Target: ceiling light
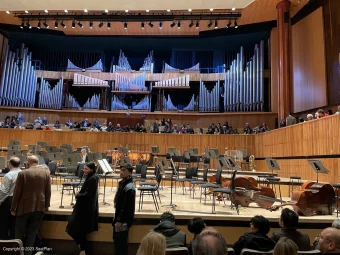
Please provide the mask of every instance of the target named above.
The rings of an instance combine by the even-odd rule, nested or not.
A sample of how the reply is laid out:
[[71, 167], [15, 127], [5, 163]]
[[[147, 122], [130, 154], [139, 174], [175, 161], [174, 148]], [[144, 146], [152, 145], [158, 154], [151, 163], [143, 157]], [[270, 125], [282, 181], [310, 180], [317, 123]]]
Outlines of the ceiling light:
[[75, 21], [72, 21], [72, 27], [74, 30], [75, 26]]
[[211, 8], [210, 11], [213, 11], [215, 9]]
[[108, 11], [109, 10], [105, 9], [105, 13], [108, 13]]
[[93, 27], [93, 22], [91, 20], [90, 23], [89, 28], [92, 29]]
[[178, 29], [182, 28], [181, 27], [181, 24], [179, 20], [178, 25]]
[[64, 10], [65, 13], [68, 13], [68, 10]]
[[110, 31], [111, 27], [111, 23], [109, 21], [107, 24], [107, 29], [109, 29]]
[[7, 14], [10, 14], [10, 11], [6, 11]]
[[189, 23], [189, 28], [191, 28], [195, 25], [194, 24], [192, 20], [190, 24]]
[[38, 21], [37, 28], [40, 29], [41, 27], [41, 23], [42, 22]]
[[172, 11], [168, 9], [167, 12], [168, 12]]
[[141, 25], [141, 29], [144, 29], [144, 22], [142, 22]]
[[21, 29], [25, 28], [24, 27], [24, 22], [22, 22], [20, 26]]
[[101, 23], [97, 26], [100, 28], [103, 26], [103, 22], [99, 22]]
[[43, 11], [46, 13], [48, 13], [48, 10]]
[[83, 24], [79, 23], [81, 22], [79, 20], [78, 25], [80, 28], [83, 28]]
[[199, 29], [199, 22], [197, 20], [196, 25], [196, 29]]
[[218, 23], [216, 19], [215, 24], [215, 29], [218, 29]]
[[160, 22], [159, 25], [159, 29], [162, 29], [162, 22]]
[[232, 11], [235, 11], [236, 9], [237, 8], [232, 8]]
[[212, 25], [212, 22], [210, 21], [209, 25], [208, 23], [208, 27], [209, 29]]
[[130, 12], [128, 11], [130, 10], [125, 10], [126, 13]]
[[84, 9], [84, 12], [87, 13], [89, 11], [86, 9]]
[[154, 26], [150, 21], [148, 24], [152, 29]]
[[149, 12], [149, 10], [146, 10], [146, 12]]
[[25, 10], [25, 13], [29, 13], [29, 11], [27, 10]]
[[58, 21], [55, 21], [55, 28], [58, 28]]
[[170, 26], [172, 27], [172, 28], [176, 25], [174, 21], [173, 22]]
[[63, 20], [60, 25], [61, 25], [65, 30], [66, 26], [63, 22]]
[[30, 30], [32, 28], [31, 23], [30, 25], [29, 20], [26, 24], [26, 25]]
[[188, 9], [189, 12], [193, 11], [191, 10], [193, 9]]
[[127, 28], [127, 23], [125, 21], [124, 26], [125, 31]]
[[49, 27], [49, 26], [46, 22], [46, 20], [43, 24], [47, 30]]
[[237, 28], [238, 28], [237, 20], [235, 20], [234, 23], [234, 27]]
[[228, 24], [226, 25], [226, 29], [227, 28], [231, 27], [232, 24], [230, 20], [229, 20]]

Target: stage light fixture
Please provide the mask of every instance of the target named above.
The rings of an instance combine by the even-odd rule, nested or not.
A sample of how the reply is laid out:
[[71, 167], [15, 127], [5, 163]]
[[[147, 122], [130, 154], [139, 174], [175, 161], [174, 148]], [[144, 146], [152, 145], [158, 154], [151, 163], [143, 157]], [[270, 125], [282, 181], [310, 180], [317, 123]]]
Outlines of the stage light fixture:
[[232, 24], [230, 20], [229, 19], [228, 25], [227, 23], [226, 28], [230, 28]]
[[49, 27], [49, 26], [46, 22], [46, 20], [43, 24], [47, 30]]
[[236, 19], [234, 22], [234, 28], [238, 28], [238, 24]]
[[40, 29], [41, 29], [41, 23], [42, 22], [38, 21], [37, 28]]
[[126, 13], [130, 12], [128, 11], [130, 10], [125, 10]]
[[68, 13], [68, 10], [64, 10], [65, 13]]
[[143, 21], [141, 24], [141, 29], [144, 29], [144, 25], [145, 26]]
[[125, 31], [126, 30], [128, 25], [127, 24], [125, 21], [124, 26]]
[[26, 24], [26, 25], [30, 30], [32, 28], [31, 23], [30, 25], [29, 20]]
[[154, 26], [150, 21], [148, 24], [152, 29]]
[[43, 11], [46, 13], [48, 13], [48, 10]]
[[27, 10], [25, 10], [25, 13], [28, 14], [30, 12]]
[[209, 29], [212, 25], [212, 22], [210, 21], [209, 25], [208, 23], [208, 27]]
[[193, 9], [188, 9], [189, 12], [193, 11], [191, 10]]
[[109, 10], [105, 9], [105, 13], [108, 13], [108, 11]]
[[24, 27], [24, 22], [22, 22], [20, 26], [21, 29], [25, 28]]
[[102, 23], [104, 22], [99, 22], [101, 23], [97, 26], [100, 28], [102, 28], [104, 24]]
[[72, 21], [72, 27], [74, 30], [75, 26], [75, 21]]
[[215, 9], [211, 8], [210, 11], [213, 11]]
[[191, 28], [195, 25], [194, 24], [192, 20], [190, 24], [189, 23], [189, 28]]
[[110, 31], [111, 27], [111, 23], [109, 21], [107, 24], [107, 29], [109, 29]]
[[89, 28], [92, 29], [93, 27], [93, 22], [91, 21], [89, 25]]
[[58, 28], [58, 21], [55, 21], [55, 28]]
[[60, 25], [61, 25], [65, 30], [66, 26], [63, 22], [63, 20]]
[[162, 29], [162, 22], [160, 22], [159, 25], [159, 29]]
[[181, 24], [179, 20], [178, 25], [178, 29], [182, 28], [181, 27]]
[[150, 10], [146, 10], [147, 14], [149, 11]]
[[232, 10], [233, 11], [235, 11], [237, 9], [233, 7]]
[[170, 26], [172, 27], [172, 28], [176, 25], [174, 21], [173, 22]]
[[81, 28], [83, 28], [83, 23], [82, 25], [79, 21], [78, 24], [78, 26]]
[[197, 20], [196, 25], [196, 29], [199, 29], [199, 22]]
[[215, 29], [218, 29], [218, 21], [216, 19], [215, 24]]
[[7, 14], [10, 14], [10, 11], [6, 11]]
[[84, 12], [87, 13], [89, 11], [86, 9], [84, 9]]
[[168, 9], [167, 12], [168, 12], [172, 11]]

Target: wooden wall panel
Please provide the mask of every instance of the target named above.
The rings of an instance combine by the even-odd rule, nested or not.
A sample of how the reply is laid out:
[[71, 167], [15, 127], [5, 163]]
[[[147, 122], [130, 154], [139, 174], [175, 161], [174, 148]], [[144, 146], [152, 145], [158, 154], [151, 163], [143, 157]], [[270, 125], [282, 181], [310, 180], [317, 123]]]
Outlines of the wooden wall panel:
[[[253, 127], [257, 126], [265, 122], [271, 130], [275, 128], [275, 118], [277, 118], [277, 113], [253, 113], [249, 112], [237, 113], [189, 113], [167, 112], [131, 112], [130, 117], [127, 117], [125, 111], [116, 112], [100, 111], [96, 111], [58, 110], [36, 109], [1, 107], [0, 110], [0, 119], [2, 120], [7, 116], [15, 116], [19, 110], [24, 114], [24, 121], [33, 122], [38, 117], [46, 116], [50, 124], [58, 120], [63, 124], [70, 118], [73, 122], [75, 121], [79, 122], [84, 120], [86, 117], [92, 123], [95, 117], [101, 123], [109, 119], [115, 119], [114, 124], [119, 121], [121, 125], [127, 125], [131, 122], [134, 123], [138, 121], [141, 125], [143, 121], [141, 117], [143, 113], [145, 116], [145, 124], [150, 126], [156, 119], [168, 118], [172, 119], [173, 124], [183, 125], [184, 124], [189, 124], [195, 128], [206, 128], [213, 123], [220, 123], [222, 124], [227, 121], [231, 125], [236, 128], [243, 128], [247, 122]], [[130, 121], [129, 119], [135, 119], [135, 121]]]
[[278, 48], [278, 30], [277, 28], [273, 28], [271, 32], [270, 41], [270, 50], [271, 70], [271, 111], [274, 112], [278, 112], [278, 79], [279, 81], [278, 72], [279, 63]]
[[315, 11], [297, 23], [292, 28], [292, 57], [293, 79], [292, 83], [293, 87], [293, 112], [299, 112], [327, 105], [326, 90], [327, 92], [326, 69], [324, 33], [322, 6]]

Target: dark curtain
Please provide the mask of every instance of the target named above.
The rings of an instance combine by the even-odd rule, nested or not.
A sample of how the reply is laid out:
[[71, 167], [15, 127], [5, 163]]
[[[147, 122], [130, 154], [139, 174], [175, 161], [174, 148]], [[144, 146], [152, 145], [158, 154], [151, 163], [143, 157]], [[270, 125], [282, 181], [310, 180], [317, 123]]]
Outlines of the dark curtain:
[[194, 65], [193, 60], [193, 51], [174, 51], [174, 57], [173, 55], [174, 60], [173, 63], [173, 67], [178, 69], [183, 70], [189, 68], [190, 68]]

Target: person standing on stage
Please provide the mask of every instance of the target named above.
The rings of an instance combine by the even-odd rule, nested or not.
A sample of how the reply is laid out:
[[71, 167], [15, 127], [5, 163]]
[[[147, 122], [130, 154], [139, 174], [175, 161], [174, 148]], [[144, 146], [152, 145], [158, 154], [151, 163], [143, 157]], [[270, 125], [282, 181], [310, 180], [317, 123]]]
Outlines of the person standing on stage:
[[0, 239], [2, 240], [15, 239], [15, 217], [11, 215], [11, 206], [13, 195], [14, 190], [18, 174], [21, 171], [19, 167], [20, 163], [20, 159], [17, 157], [12, 157], [8, 163], [8, 168], [10, 171], [3, 177], [3, 181], [0, 185], [0, 216], [1, 220], [0, 231]]
[[114, 250], [114, 254], [124, 255], [128, 255], [128, 238], [129, 230], [133, 222], [135, 211], [135, 204], [136, 194], [135, 187], [133, 183], [132, 174], [133, 168], [131, 164], [124, 164], [126, 165], [121, 165], [120, 170], [121, 168], [120, 177], [123, 179], [119, 182], [119, 186], [114, 200], [115, 212], [113, 223], [112, 222], [113, 228]]
[[82, 163], [84, 163], [88, 162], [88, 156], [85, 148], [83, 148], [82, 150], [81, 148], [82, 159]]
[[[16, 216], [15, 237], [23, 242], [24, 247], [34, 247], [34, 242], [41, 222], [45, 212], [47, 212], [50, 206], [51, 192], [51, 183], [50, 172], [38, 165], [39, 161], [37, 156], [33, 155], [28, 157], [27, 161], [27, 165], [29, 168], [19, 172], [14, 190], [11, 209], [11, 215]], [[31, 255], [33, 251], [28, 249], [23, 253], [26, 255]]]
[[99, 214], [98, 199], [98, 188], [99, 178], [96, 174], [96, 168], [94, 162], [90, 162], [85, 165], [84, 170], [85, 181], [82, 186], [81, 190], [75, 195], [76, 201], [71, 218], [67, 226], [66, 231], [75, 241], [78, 245], [80, 249], [80, 255], [85, 255], [87, 248], [87, 243], [86, 236], [90, 233], [98, 230], [98, 218]]

